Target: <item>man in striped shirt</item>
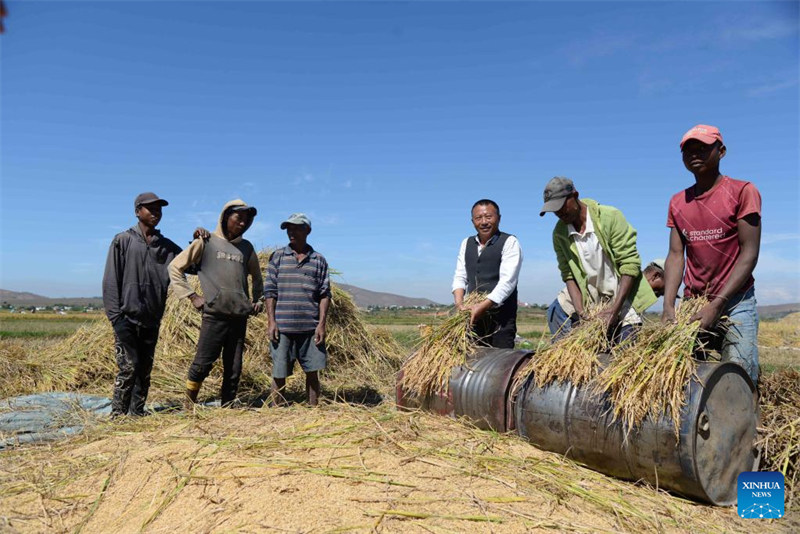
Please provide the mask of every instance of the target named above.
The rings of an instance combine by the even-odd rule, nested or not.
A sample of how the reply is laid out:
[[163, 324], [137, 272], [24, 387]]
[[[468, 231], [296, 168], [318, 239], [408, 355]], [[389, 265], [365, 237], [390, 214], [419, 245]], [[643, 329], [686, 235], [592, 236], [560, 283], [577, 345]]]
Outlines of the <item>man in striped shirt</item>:
[[311, 221], [304, 213], [295, 213], [281, 224], [281, 229], [286, 229], [289, 240], [289, 245], [274, 252], [269, 262], [265, 279], [265, 293], [268, 317], [268, 332], [273, 364], [271, 406], [281, 401], [286, 379], [292, 372], [296, 359], [306, 374], [306, 392], [309, 405], [317, 405], [320, 392], [318, 371], [326, 367], [327, 357], [325, 346], [326, 320], [331, 298], [327, 260], [307, 243], [307, 238], [311, 231]]

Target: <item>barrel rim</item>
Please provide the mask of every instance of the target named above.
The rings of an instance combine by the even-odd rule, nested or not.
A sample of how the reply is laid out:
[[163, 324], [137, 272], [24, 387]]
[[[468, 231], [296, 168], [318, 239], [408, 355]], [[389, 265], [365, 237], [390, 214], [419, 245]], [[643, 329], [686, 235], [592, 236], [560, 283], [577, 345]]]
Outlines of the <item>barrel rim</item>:
[[[687, 422], [692, 433], [687, 435], [694, 436], [697, 432], [697, 428], [701, 407], [704, 407], [713, 389], [709, 390], [706, 386], [713, 380], [717, 381], [725, 374], [730, 371], [734, 372], [745, 380], [745, 385], [749, 388], [755, 402], [756, 387], [746, 370], [736, 362], [729, 361], [705, 362], [712, 365], [702, 366], [703, 377], [698, 377], [703, 381], [691, 380], [690, 385], [693, 389], [692, 393], [699, 388], [700, 397], [696, 403], [687, 403], [687, 406], [692, 406]], [[707, 501], [715, 505], [724, 506], [735, 504], [737, 500], [735, 491], [731, 492], [733, 496], [727, 499], [720, 498], [718, 492], [712, 492], [704, 483], [700, 467], [697, 462], [697, 439], [690, 439], [687, 444], [691, 449], [691, 467], [698, 487]], [[682, 443], [685, 437], [682, 430], [681, 439]], [[754, 417], [757, 410], [757, 403], [754, 412]]]

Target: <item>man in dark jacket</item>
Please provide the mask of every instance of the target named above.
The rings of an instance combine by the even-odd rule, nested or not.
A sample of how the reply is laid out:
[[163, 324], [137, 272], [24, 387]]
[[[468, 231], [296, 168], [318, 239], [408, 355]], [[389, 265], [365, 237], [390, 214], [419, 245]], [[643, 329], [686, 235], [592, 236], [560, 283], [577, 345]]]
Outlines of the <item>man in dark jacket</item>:
[[138, 223], [131, 228], [115, 236], [109, 249], [102, 286], [105, 312], [113, 327], [115, 335], [116, 358], [119, 370], [114, 385], [112, 404], [112, 417], [123, 415], [143, 415], [147, 396], [160, 324], [165, 308], [168, 287], [170, 280], [167, 267], [174, 257], [181, 252], [181, 248], [172, 241], [163, 236], [156, 228], [162, 217], [162, 207], [169, 203], [150, 191], [137, 196], [134, 205]]
[[[517, 294], [517, 283], [522, 261], [522, 253], [517, 237], [498, 230], [501, 218], [499, 207], [493, 200], [481, 199], [474, 204], [471, 211], [471, 219], [477, 233], [464, 239], [461, 244], [452, 286], [455, 306], [460, 309], [469, 310], [472, 328], [483, 344], [497, 348], [513, 348], [516, 336]], [[486, 292], [486, 298], [479, 303], [467, 306], [463, 303], [467, 292]]]

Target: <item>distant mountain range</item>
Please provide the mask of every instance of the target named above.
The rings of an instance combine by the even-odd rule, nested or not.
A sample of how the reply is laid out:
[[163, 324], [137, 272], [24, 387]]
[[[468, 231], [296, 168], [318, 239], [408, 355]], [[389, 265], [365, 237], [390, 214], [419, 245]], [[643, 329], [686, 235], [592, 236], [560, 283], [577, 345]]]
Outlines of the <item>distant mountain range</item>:
[[336, 283], [336, 285], [351, 294], [359, 308], [367, 308], [371, 306], [384, 307], [396, 306], [401, 307], [430, 306], [440, 304], [428, 299], [407, 297], [390, 293], [372, 291], [346, 284]]
[[[386, 307], [396, 306], [401, 307], [408, 307], [438, 305], [434, 301], [423, 298], [414, 298], [388, 293], [371, 291], [346, 284], [337, 283], [336, 285], [351, 294], [359, 308], [367, 308], [371, 306]], [[51, 306], [55, 305], [78, 306], [89, 306], [102, 307], [102, 297], [67, 297], [51, 298], [27, 292], [17, 292], [0, 289], [0, 303], [12, 305], [16, 307], [33, 306]]]
[[88, 306], [102, 307], [102, 297], [67, 297], [51, 298], [28, 292], [18, 292], [0, 289], [0, 304], [4, 305], [8, 304], [17, 307], [40, 306], [52, 306], [56, 305], [75, 306], [83, 307]]
[[795, 312], [800, 311], [800, 303], [794, 303], [790, 304], [772, 305], [759, 306], [757, 307], [760, 319], [778, 319]]
[[[337, 283], [339, 287], [351, 294], [359, 308], [367, 308], [372, 306], [385, 307], [397, 306], [402, 307], [429, 306], [439, 304], [429, 299], [408, 297], [390, 293], [371, 291], [347, 284]], [[17, 307], [24, 306], [51, 306], [55, 305], [78, 306], [89, 306], [102, 307], [102, 297], [67, 297], [51, 298], [27, 292], [18, 292], [0, 289], [0, 304], [9, 304]], [[768, 305], [758, 307], [760, 317], [765, 319], [780, 318], [791, 313], [800, 312], [800, 303], [790, 303], [792, 304]]]

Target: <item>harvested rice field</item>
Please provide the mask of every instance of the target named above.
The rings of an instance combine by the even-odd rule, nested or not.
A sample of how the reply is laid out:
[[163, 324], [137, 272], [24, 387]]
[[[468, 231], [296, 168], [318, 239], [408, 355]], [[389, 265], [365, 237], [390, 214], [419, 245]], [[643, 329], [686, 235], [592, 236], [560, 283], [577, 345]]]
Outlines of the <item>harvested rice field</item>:
[[[385, 403], [375, 409], [334, 402], [311, 410], [299, 404], [288, 408], [253, 410], [198, 409], [194, 415], [160, 415], [113, 425], [106, 423], [79, 438], [58, 444], [13, 450], [0, 456], [0, 518], [4, 532], [488, 532], [752, 532], [753, 522], [737, 518], [734, 508], [716, 508], [693, 503], [651, 488], [618, 481], [536, 449], [516, 437], [477, 430], [455, 421], [422, 413], [402, 413]], [[758, 528], [764, 532], [797, 531], [800, 525], [791, 515], [783, 520], [759, 522]]]
[[[481, 431], [465, 423], [422, 412], [397, 411], [393, 403], [394, 376], [406, 352], [389, 333], [392, 325], [367, 326], [345, 295], [339, 295], [338, 347], [358, 347], [340, 352], [323, 378], [323, 404], [309, 409], [302, 401], [302, 379], [289, 380], [288, 408], [259, 408], [259, 394], [267, 388], [267, 359], [257, 355], [259, 339], [253, 339], [245, 354], [247, 379], [242, 386], [246, 407], [239, 409], [197, 407], [194, 412], [166, 411], [140, 419], [111, 421], [88, 414], [74, 414], [88, 423], [86, 432], [62, 441], [13, 448], [0, 452], [0, 532], [106, 533], [111, 532], [490, 532], [753, 532], [754, 521], [739, 519], [734, 507], [715, 507], [693, 502], [654, 487], [614, 479], [581, 466], [556, 454], [540, 451], [515, 435]], [[112, 349], [104, 321], [58, 340], [48, 338], [0, 340], [0, 387], [6, 396], [48, 390], [109, 394], [113, 377]], [[800, 356], [777, 347], [786, 361], [764, 379], [762, 418], [765, 429], [763, 445], [772, 462], [762, 468], [780, 469], [788, 465], [796, 483], [800, 443], [800, 399], [797, 384]], [[176, 404], [193, 341], [178, 334], [195, 330], [195, 317], [176, 312], [168, 340], [175, 358], [159, 353], [151, 399]], [[757, 528], [764, 532], [800, 532], [795, 494], [794, 503], [782, 520], [758, 520]], [[793, 331], [780, 323], [797, 320], [792, 315], [775, 323], [775, 330], [790, 336]], [[203, 391], [209, 399], [216, 395], [218, 384], [211, 379]], [[257, 323], [251, 332], [259, 333], [263, 326]]]

